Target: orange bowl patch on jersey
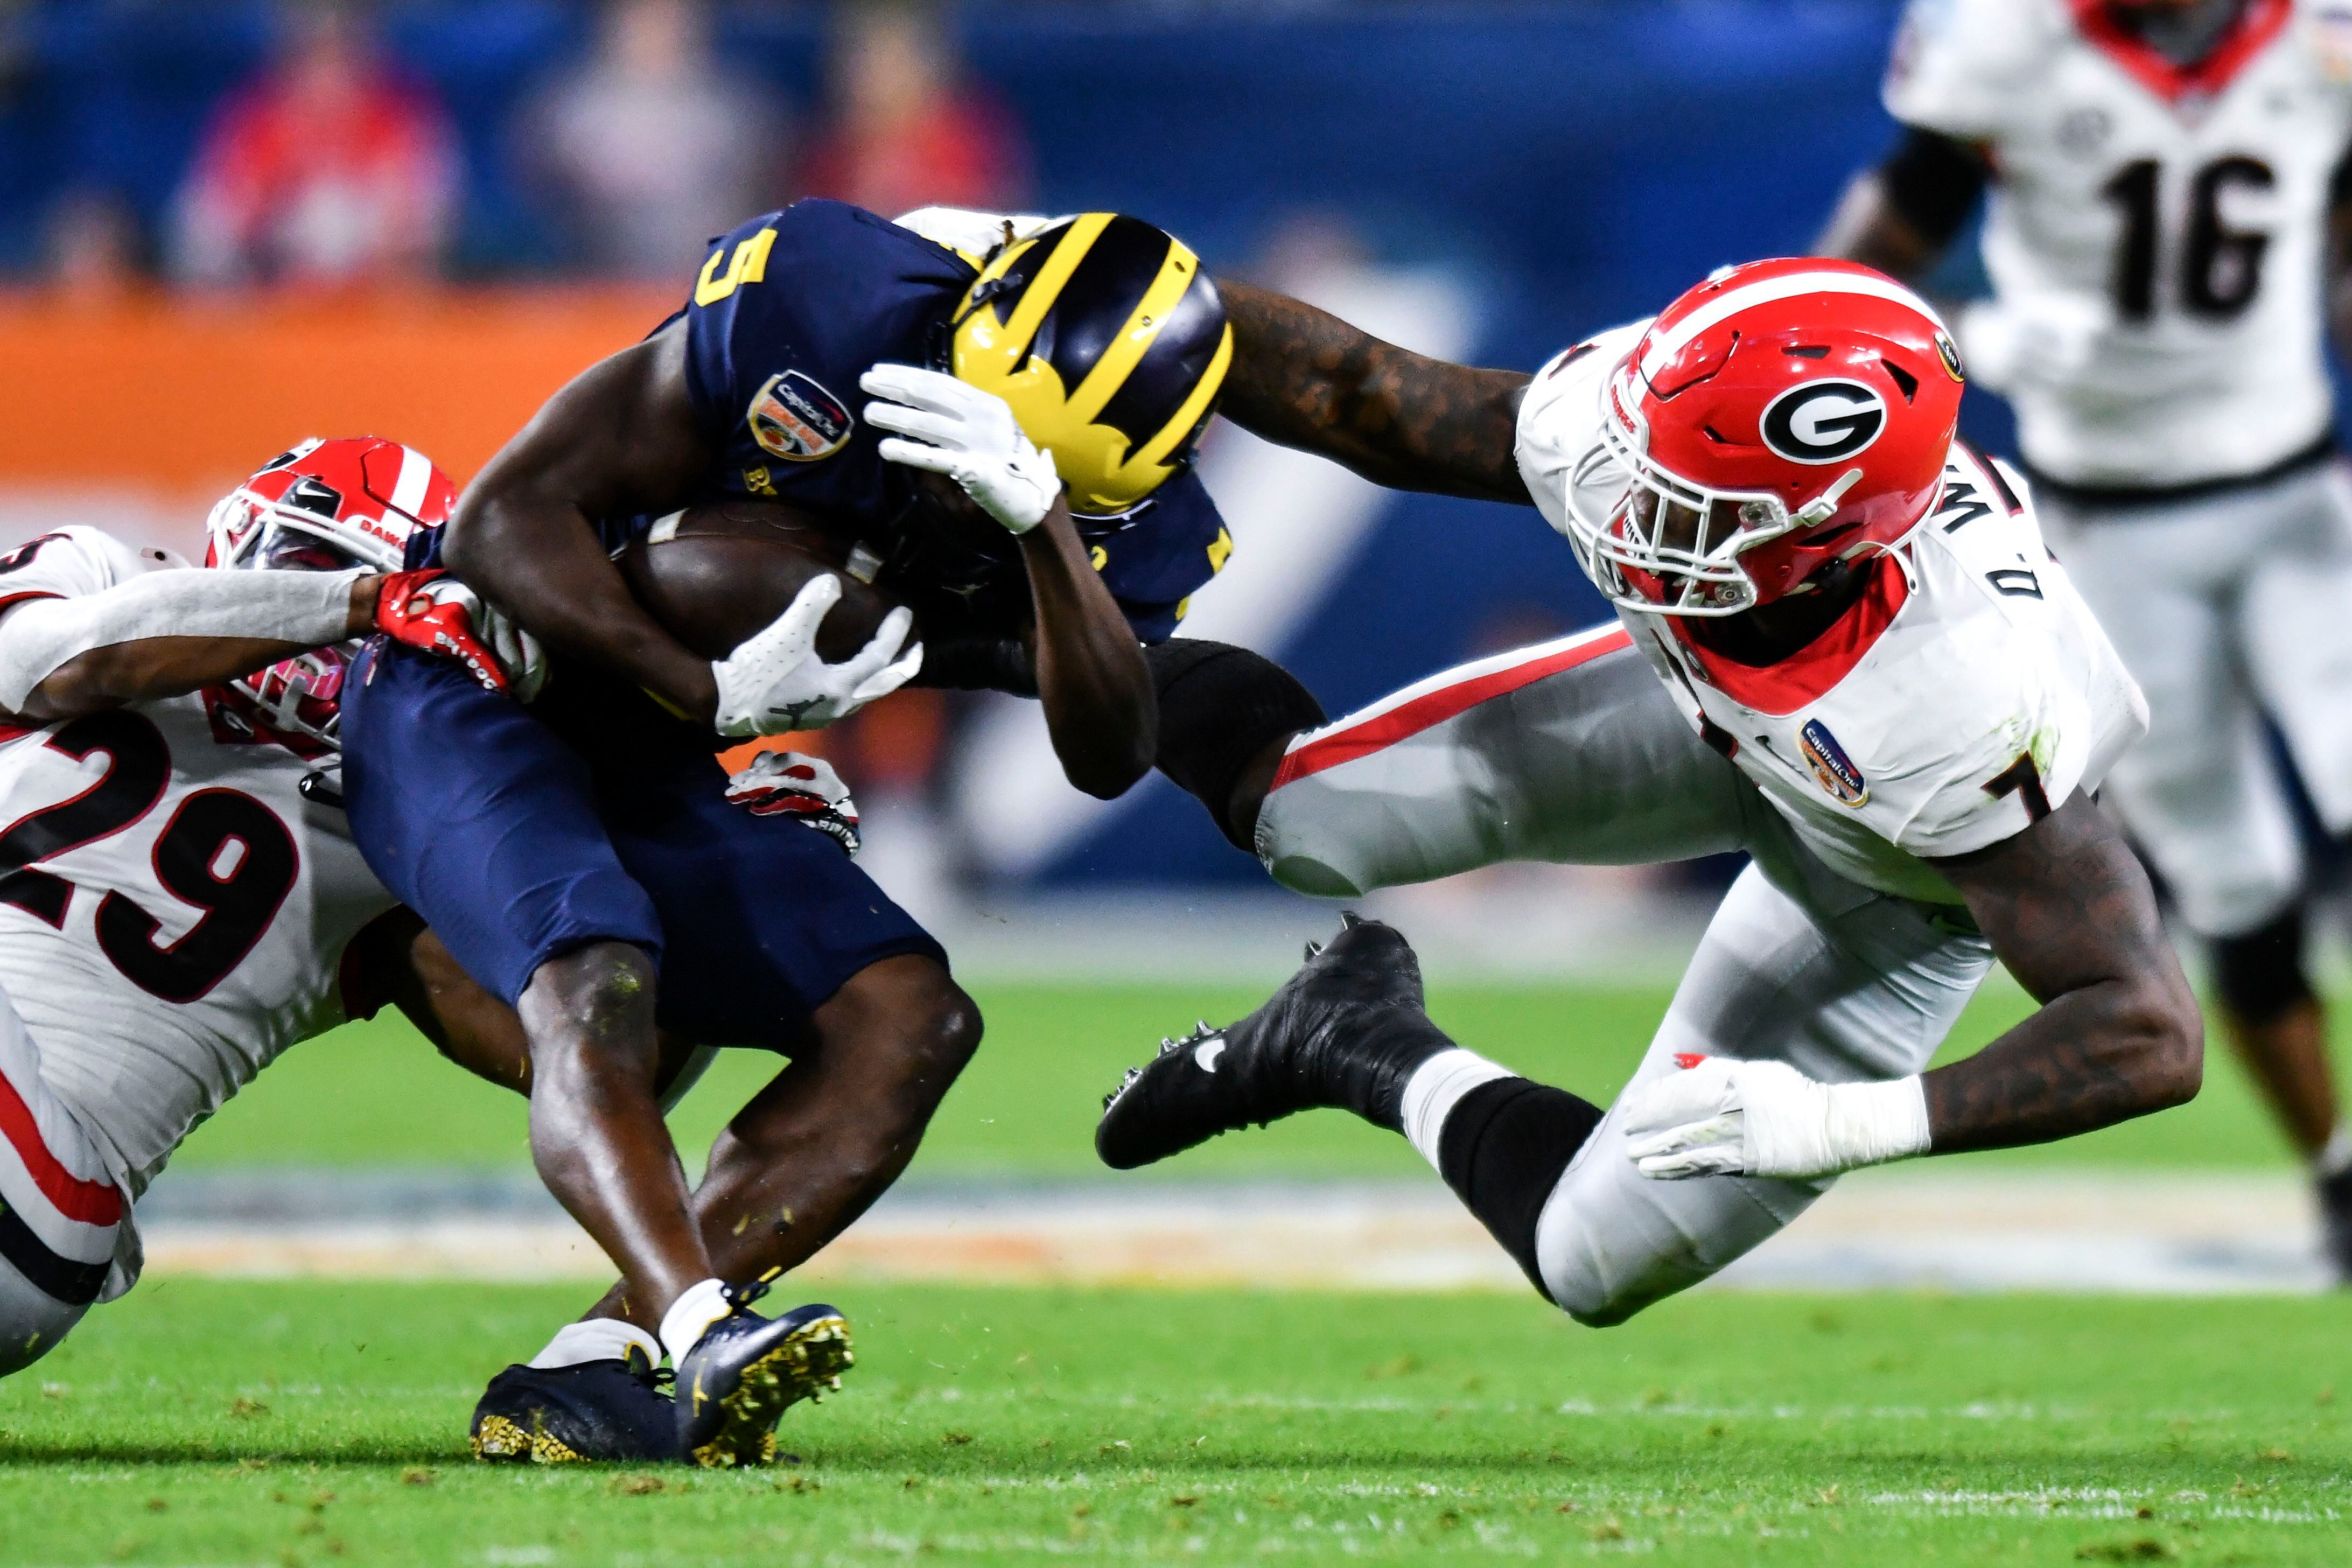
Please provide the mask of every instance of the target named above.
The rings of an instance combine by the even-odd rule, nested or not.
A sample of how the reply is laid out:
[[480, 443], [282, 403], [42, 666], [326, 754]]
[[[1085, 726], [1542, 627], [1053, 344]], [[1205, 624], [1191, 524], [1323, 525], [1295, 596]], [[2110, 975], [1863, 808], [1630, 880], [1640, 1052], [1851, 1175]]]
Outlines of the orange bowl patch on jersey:
[[1800, 734], [1800, 745], [1803, 755], [1824, 791], [1843, 805], [1858, 807], [1869, 799], [1869, 787], [1865, 778], [1825, 726], [1817, 719], [1807, 721]]

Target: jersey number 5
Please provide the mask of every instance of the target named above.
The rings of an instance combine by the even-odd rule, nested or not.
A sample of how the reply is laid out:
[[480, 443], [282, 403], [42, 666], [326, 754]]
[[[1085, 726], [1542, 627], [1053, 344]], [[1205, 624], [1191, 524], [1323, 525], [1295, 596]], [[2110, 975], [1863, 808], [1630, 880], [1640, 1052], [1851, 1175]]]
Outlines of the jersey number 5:
[[[162, 942], [159, 919], [120, 890], [107, 892], [95, 915], [99, 948], [128, 979], [163, 1000], [184, 1005], [201, 999], [230, 973], [266, 931], [296, 881], [300, 858], [292, 836], [274, 811], [247, 794], [218, 788], [195, 791], [182, 801], [157, 837], [152, 855], [154, 876], [169, 893], [202, 912], [178, 939]], [[30, 813], [0, 830], [0, 900], [61, 928], [76, 887], [65, 879], [36, 868], [39, 862], [123, 831], [151, 813], [162, 799], [172, 771], [167, 743], [152, 723], [134, 713], [113, 711], [73, 720], [48, 737], [45, 745], [78, 761], [102, 752], [106, 771], [78, 795]]]
[[[2179, 248], [2179, 302], [2185, 311], [2211, 320], [2228, 320], [2243, 312], [2255, 298], [2270, 235], [2260, 231], [2231, 229], [2220, 212], [2225, 192], [2235, 187], [2264, 192], [2275, 186], [2275, 174], [2267, 163], [2250, 156], [2231, 154], [2203, 165], [2191, 178], [2189, 194], [2189, 221]], [[2113, 273], [2117, 312], [2126, 321], [2144, 323], [2153, 316], [2160, 246], [2161, 164], [2155, 159], [2139, 159], [2126, 164], [2100, 189], [2103, 198], [2120, 210], [2125, 226]]]
[[[707, 307], [730, 297], [742, 284], [763, 282], [765, 266], [776, 237], [776, 230], [770, 226], [734, 246], [730, 261], [730, 251], [723, 246], [715, 250], [698, 277], [693, 300], [697, 306]], [[726, 261], [726, 271], [720, 272], [721, 262]]]

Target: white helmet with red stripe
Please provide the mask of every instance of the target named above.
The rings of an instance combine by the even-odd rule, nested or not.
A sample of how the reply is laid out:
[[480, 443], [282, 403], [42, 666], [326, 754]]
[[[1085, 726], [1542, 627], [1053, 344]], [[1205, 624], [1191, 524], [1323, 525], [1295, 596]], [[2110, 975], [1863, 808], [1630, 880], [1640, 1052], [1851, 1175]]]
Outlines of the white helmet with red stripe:
[[377, 437], [310, 438], [275, 458], [218, 503], [208, 517], [206, 566], [231, 568], [292, 563], [261, 557], [299, 550], [304, 538], [348, 555], [341, 566], [365, 565], [385, 573], [400, 571], [407, 540], [418, 529], [446, 522], [456, 500], [455, 485], [425, 457], [409, 447]]
[[1602, 384], [1598, 437], [1573, 468], [1567, 495], [1568, 533], [1588, 574], [1612, 601], [1637, 610], [1690, 616], [1728, 616], [1800, 591], [1824, 564], [1895, 546], [1933, 511], [1958, 412], [1963, 377], [1958, 352], [1937, 313], [1910, 289], [1864, 266], [1821, 259], [1781, 259], [1725, 269], [1663, 311]]
[[[373, 437], [310, 439], [274, 458], [215, 506], [208, 519], [207, 568], [399, 572], [411, 534], [446, 521], [455, 503], [455, 486], [426, 457], [411, 447]], [[306, 754], [337, 745], [340, 689], [355, 644], [307, 652], [229, 684], [242, 719]]]

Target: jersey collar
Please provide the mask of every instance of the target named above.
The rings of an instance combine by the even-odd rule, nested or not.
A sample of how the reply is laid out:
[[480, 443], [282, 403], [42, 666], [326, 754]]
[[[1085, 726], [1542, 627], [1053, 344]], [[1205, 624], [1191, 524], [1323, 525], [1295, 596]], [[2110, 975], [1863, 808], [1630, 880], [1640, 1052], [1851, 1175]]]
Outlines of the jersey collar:
[[1891, 624], [1909, 595], [1909, 580], [1900, 563], [1883, 552], [1874, 559], [1873, 579], [1848, 611], [1813, 641], [1789, 657], [1769, 666], [1746, 666], [1711, 652], [1689, 637], [1677, 617], [1668, 617], [1678, 643], [1710, 684], [1747, 708], [1774, 717], [1788, 717], [1819, 700], [1849, 674]]
[[2294, 0], [2249, 0], [2220, 41], [2201, 60], [2185, 68], [2174, 64], [2117, 21], [2105, 0], [2070, 0], [2075, 24], [2083, 37], [2107, 55], [2116, 64], [2169, 105], [2187, 98], [2218, 96], [2278, 35], [2291, 19]]

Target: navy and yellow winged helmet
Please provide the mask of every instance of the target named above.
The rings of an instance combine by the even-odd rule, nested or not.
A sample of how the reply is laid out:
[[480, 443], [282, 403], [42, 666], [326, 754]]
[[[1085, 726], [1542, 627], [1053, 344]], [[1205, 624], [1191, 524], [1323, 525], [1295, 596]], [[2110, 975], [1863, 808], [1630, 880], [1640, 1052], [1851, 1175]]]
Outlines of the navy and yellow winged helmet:
[[992, 253], [953, 314], [948, 368], [961, 380], [1003, 397], [1030, 439], [1052, 454], [1076, 514], [1109, 518], [1131, 510], [1190, 462], [1232, 361], [1232, 334], [1223, 302], [1195, 254], [1163, 230], [1130, 216], [1088, 212], [1060, 222]]

